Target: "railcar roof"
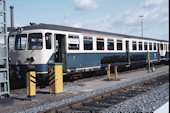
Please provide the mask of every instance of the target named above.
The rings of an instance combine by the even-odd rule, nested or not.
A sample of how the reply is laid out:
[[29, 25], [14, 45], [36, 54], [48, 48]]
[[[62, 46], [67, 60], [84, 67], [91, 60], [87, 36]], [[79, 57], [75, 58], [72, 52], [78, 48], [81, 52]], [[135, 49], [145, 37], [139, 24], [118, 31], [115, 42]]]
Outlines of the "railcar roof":
[[44, 24], [40, 23], [42, 24], [38, 24], [27, 26], [21, 27], [25, 30], [29, 30], [40, 29], [46, 29], [55, 30], [68, 31], [73, 32], [84, 33], [93, 34], [102, 35], [111, 36], [115, 36], [127, 38], [134, 38], [147, 40], [151, 40], [165, 42], [170, 42], [166, 40], [160, 40], [151, 38], [143, 37], [143, 38], [138, 36], [134, 36], [122, 34], [113, 33], [105, 32], [101, 31], [91, 30], [80, 28], [69, 27], [65, 26], [57, 25], [48, 24]]

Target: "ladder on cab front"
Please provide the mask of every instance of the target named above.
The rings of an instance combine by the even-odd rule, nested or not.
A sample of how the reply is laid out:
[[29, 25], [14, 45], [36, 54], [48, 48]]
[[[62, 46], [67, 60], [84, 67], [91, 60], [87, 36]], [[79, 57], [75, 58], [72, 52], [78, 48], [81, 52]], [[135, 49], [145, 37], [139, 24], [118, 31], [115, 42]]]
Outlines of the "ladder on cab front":
[[6, 0], [0, 0], [0, 99], [3, 96], [9, 96], [10, 92], [9, 79], [9, 74], [8, 59], [8, 46], [7, 31], [6, 15]]

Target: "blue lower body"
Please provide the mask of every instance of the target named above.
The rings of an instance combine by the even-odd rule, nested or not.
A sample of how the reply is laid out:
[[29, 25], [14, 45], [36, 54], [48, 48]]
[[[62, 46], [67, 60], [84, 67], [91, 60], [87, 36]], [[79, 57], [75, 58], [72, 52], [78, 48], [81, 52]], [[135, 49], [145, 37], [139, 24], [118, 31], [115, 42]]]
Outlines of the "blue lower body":
[[[121, 58], [123, 59], [124, 57], [124, 60], [118, 60], [121, 62], [127, 62], [126, 53], [71, 53], [67, 54], [67, 66], [66, 64], [67, 69], [85, 68], [89, 67], [100, 66], [103, 64], [103, 62], [102, 64], [103, 59], [107, 59], [107, 61], [105, 63], [109, 62], [114, 60], [114, 64], [116, 59], [117, 58]], [[135, 53], [130, 53], [130, 61], [147, 60], [147, 52], [133, 52]], [[157, 52], [151, 52], [150, 55], [150, 60], [154, 60], [158, 59], [158, 55]], [[121, 57], [118, 57], [119, 55]], [[117, 57], [115, 57], [116, 55]], [[112, 57], [114, 58], [111, 58]], [[109, 60], [111, 61], [108, 61]]]
[[125, 56], [127, 54], [125, 53], [70, 53], [68, 54], [67, 55], [67, 66], [66, 64], [67, 69], [71, 69], [82, 68], [90, 67], [101, 66], [101, 62], [103, 58], [104, 60], [104, 57], [109, 56], [117, 55], [121, 56]]
[[[98, 66], [102, 66], [104, 64], [119, 62], [128, 62], [126, 53], [67, 53], [66, 56], [66, 69], [70, 69], [85, 68]], [[147, 52], [133, 52], [135, 53], [130, 53], [130, 62], [137, 61], [146, 61], [147, 59]], [[43, 72], [47, 73], [48, 71], [48, 64], [35, 64], [35, 68], [36, 72], [45, 73]], [[156, 53], [158, 52], [150, 52], [150, 60], [157, 60], [159, 56], [160, 55]], [[167, 52], [165, 56], [161, 56], [161, 58], [169, 58], [169, 52]], [[25, 69], [20, 69], [24, 71], [27, 70], [22, 64], [20, 67]], [[54, 60], [54, 53], [49, 60]], [[17, 66], [16, 65], [12, 65], [12, 67], [17, 68]]]

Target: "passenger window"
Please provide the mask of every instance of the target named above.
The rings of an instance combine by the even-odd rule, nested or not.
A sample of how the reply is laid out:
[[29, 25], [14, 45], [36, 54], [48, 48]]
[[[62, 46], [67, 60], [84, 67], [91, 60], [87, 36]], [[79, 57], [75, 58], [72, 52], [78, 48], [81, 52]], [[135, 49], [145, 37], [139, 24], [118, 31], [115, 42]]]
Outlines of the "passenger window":
[[134, 41], [132, 42], [133, 50], [137, 50], [136, 41]]
[[163, 50], [163, 44], [161, 44], [161, 50]]
[[150, 41], [149, 46], [149, 50], [152, 50], [152, 43]]
[[50, 33], [46, 33], [45, 35], [46, 45], [46, 49], [51, 49], [51, 40], [52, 34]]
[[28, 44], [28, 50], [40, 50], [44, 47], [43, 46], [42, 33], [31, 33], [33, 34], [29, 34], [28, 42], [29, 46]]
[[59, 41], [57, 39], [55, 42], [56, 46], [55, 44], [56, 48], [56, 52], [58, 52], [59, 48]]
[[26, 48], [27, 35], [25, 34], [19, 34], [21, 35], [16, 35], [15, 48], [17, 50], [25, 50]]
[[93, 42], [92, 37], [84, 36], [84, 50], [93, 50]]
[[117, 50], [122, 50], [122, 40], [117, 40]]
[[97, 50], [104, 50], [104, 39], [100, 38], [97, 38]]
[[14, 44], [15, 36], [9, 36], [8, 40], [9, 50], [13, 50], [14, 46]]
[[156, 50], [156, 43], [154, 43], [154, 50]]
[[79, 50], [79, 36], [75, 35], [69, 35], [68, 40], [68, 45], [69, 43], [68, 48], [70, 50]]
[[108, 50], [114, 50], [114, 41], [115, 40], [111, 39], [106, 40], [108, 41]]
[[147, 42], [144, 42], [144, 50], [148, 50], [148, 46]]
[[142, 42], [139, 42], [139, 50], [142, 50]]

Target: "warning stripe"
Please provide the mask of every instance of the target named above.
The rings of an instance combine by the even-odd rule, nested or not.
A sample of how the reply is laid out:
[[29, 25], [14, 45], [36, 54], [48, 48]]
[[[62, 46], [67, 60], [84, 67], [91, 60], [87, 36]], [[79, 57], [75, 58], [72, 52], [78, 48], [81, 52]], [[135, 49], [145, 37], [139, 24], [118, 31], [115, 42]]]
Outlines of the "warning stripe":
[[36, 84], [36, 82], [32, 80], [29, 80], [33, 83]]
[[[49, 75], [49, 85], [51, 88], [51, 84], [52, 86], [55, 82], [55, 70], [54, 65], [51, 69], [50, 67], [48, 71]], [[51, 72], [51, 70], [52, 70], [52, 71]]]
[[36, 82], [36, 80], [34, 79], [30, 79], [30, 81]]
[[53, 82], [49, 84], [49, 86], [53, 85], [55, 82], [54, 80]]
[[49, 76], [50, 78], [53, 74], [54, 76], [55, 71], [54, 71], [50, 73], [49, 72]]
[[49, 77], [49, 82], [53, 80], [54, 78], [55, 80], [55, 76], [54, 76], [50, 78]]
[[30, 76], [30, 81], [36, 84], [36, 77], [35, 77], [31, 75]]
[[51, 79], [53, 80], [49, 81], [49, 85], [53, 83], [54, 81], [55, 83], [55, 79]]
[[37, 78], [31, 75], [29, 76], [35, 79]]

